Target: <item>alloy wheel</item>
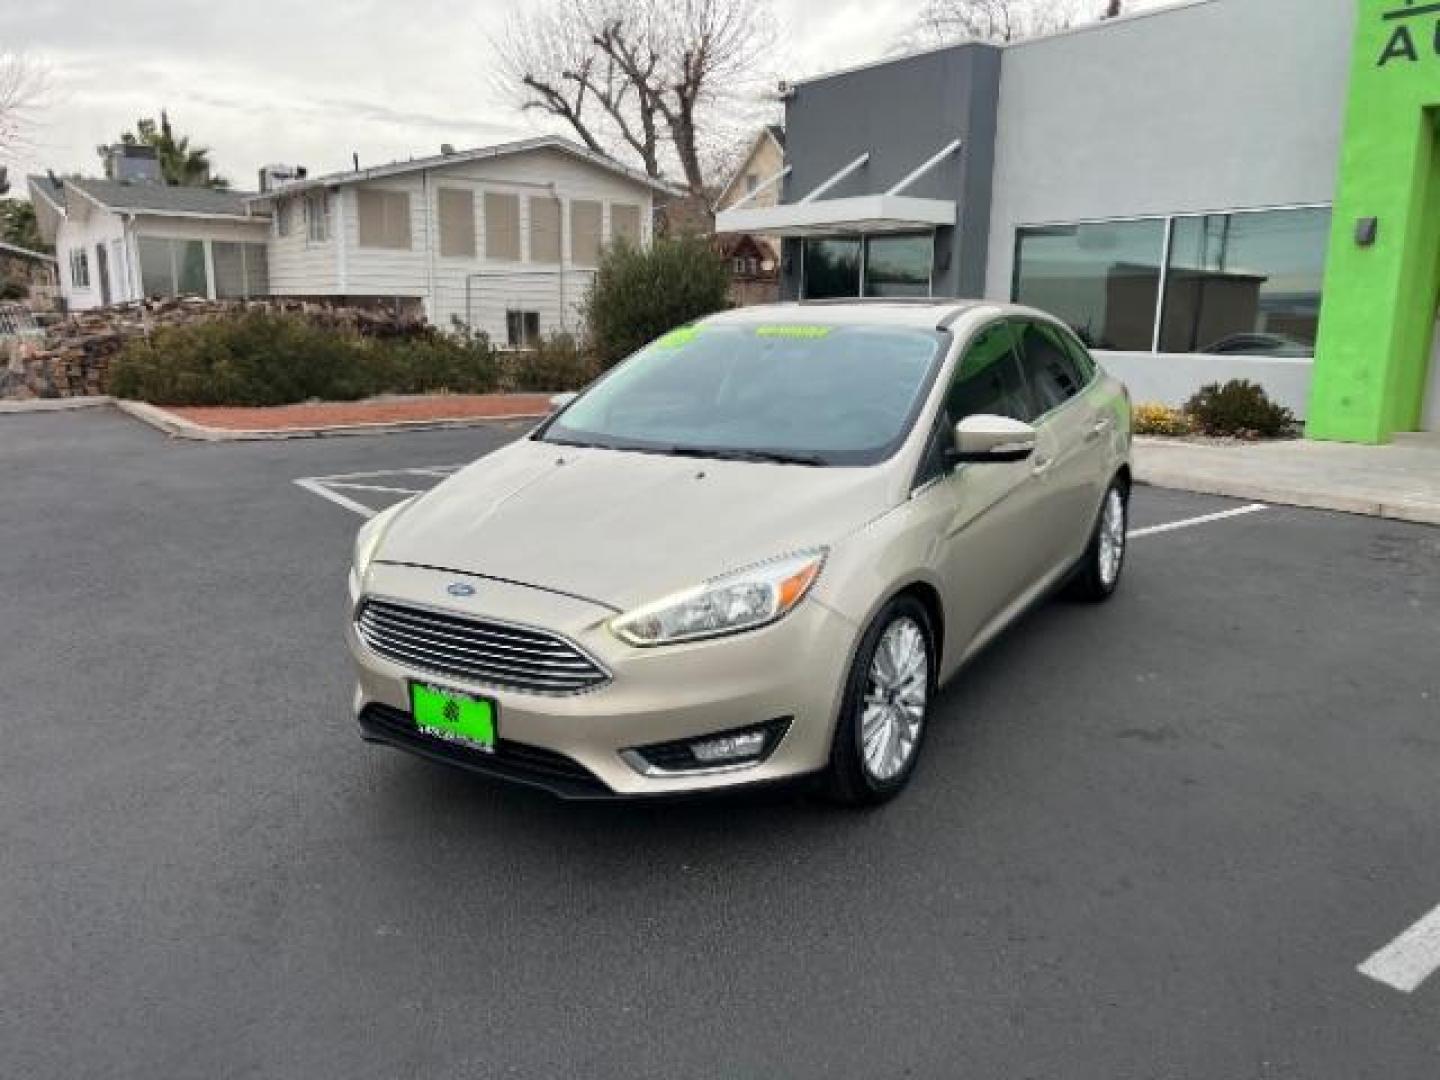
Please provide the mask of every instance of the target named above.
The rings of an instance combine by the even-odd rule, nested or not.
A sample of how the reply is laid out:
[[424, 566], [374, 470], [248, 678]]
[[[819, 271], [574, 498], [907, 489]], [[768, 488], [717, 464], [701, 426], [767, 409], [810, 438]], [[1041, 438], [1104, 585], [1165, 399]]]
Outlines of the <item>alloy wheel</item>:
[[883, 782], [892, 780], [903, 772], [915, 753], [926, 712], [930, 682], [928, 651], [923, 631], [913, 619], [903, 616], [891, 622], [877, 644], [868, 672], [860, 727], [862, 754], [865, 770], [873, 778]]

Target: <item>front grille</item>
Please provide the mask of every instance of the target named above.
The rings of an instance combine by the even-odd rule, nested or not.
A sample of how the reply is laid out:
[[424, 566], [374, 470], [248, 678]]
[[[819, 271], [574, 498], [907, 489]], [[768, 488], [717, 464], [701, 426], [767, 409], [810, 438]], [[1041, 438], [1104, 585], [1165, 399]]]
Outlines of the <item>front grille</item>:
[[454, 676], [475, 683], [541, 693], [566, 694], [590, 689], [609, 681], [606, 671], [567, 639], [547, 631], [441, 613], [377, 600], [365, 601], [357, 618], [357, 631], [372, 651], [407, 667]]

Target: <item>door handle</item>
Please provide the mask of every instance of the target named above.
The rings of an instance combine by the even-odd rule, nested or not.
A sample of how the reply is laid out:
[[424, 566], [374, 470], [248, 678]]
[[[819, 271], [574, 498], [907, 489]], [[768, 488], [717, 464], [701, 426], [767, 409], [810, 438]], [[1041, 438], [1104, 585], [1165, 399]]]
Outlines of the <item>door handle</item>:
[[1095, 422], [1084, 437], [1086, 442], [1092, 442], [1101, 437], [1109, 433], [1113, 426], [1113, 419], [1106, 417]]
[[1053, 458], [1046, 456], [1037, 455], [1032, 460], [1032, 476], [1041, 477], [1048, 473], [1053, 464]]

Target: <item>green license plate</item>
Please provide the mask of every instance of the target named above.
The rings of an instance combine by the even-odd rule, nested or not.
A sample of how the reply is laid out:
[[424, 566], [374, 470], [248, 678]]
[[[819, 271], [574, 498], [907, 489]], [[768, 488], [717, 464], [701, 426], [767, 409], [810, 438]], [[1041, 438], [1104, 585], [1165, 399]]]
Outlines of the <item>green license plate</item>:
[[489, 753], [495, 751], [497, 707], [490, 699], [426, 683], [412, 682], [410, 686], [412, 714], [420, 733]]

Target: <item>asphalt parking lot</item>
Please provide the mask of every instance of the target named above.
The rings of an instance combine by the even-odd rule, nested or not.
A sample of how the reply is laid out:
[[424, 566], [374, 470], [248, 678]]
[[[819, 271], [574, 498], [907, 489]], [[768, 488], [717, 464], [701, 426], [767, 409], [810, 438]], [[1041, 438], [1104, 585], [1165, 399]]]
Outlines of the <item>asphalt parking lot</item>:
[[516, 436], [518, 427], [249, 444], [174, 443], [114, 412], [0, 416], [0, 737], [0, 1077], [763, 1077], [1428, 1078], [1440, 1075], [1440, 976], [1405, 990], [1359, 968], [1440, 902], [1440, 529], [1268, 506], [1148, 489], [1136, 491], [1133, 544], [1121, 594], [1103, 607], [1048, 603], [989, 650], [944, 693], [917, 780], [901, 800], [873, 814], [836, 812], [795, 793], [662, 805], [561, 803], [360, 743], [348, 712], [349, 670], [340, 634], [346, 566], [360, 515], [441, 480], [446, 470]]

